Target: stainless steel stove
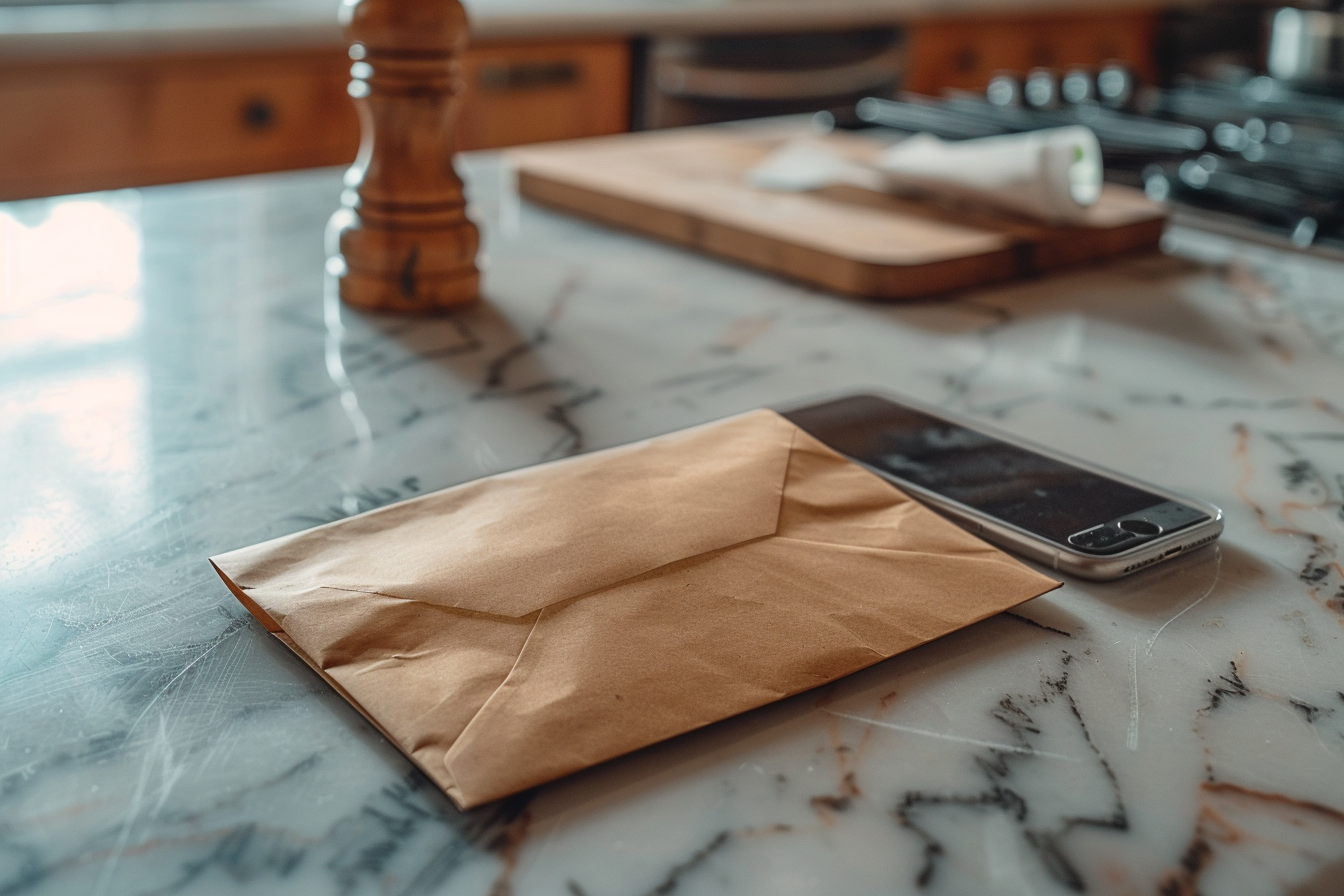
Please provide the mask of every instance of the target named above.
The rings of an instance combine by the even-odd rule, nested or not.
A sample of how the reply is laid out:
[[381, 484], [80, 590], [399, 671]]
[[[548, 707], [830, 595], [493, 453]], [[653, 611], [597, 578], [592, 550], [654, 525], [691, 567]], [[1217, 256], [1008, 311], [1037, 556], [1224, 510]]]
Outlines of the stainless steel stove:
[[1152, 198], [1171, 204], [1178, 218], [1208, 228], [1328, 254], [1344, 253], [1344, 91], [1330, 81], [1291, 81], [1240, 68], [1224, 68], [1215, 78], [1180, 78], [1171, 87], [1137, 89], [1130, 74], [1118, 66], [1095, 71], [1035, 71], [1022, 75], [1002, 74], [993, 79], [983, 94], [955, 92], [938, 99], [904, 94], [894, 100], [864, 99], [855, 108], [823, 113], [841, 126], [893, 128], [907, 132], [926, 131], [951, 140], [1075, 124], [1090, 125], [1101, 142], [1109, 180], [1142, 186]]

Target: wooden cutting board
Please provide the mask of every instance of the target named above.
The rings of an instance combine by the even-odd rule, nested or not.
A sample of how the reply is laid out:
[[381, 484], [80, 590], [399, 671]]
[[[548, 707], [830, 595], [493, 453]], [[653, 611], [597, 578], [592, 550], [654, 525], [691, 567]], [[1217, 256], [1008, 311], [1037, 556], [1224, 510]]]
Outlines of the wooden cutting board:
[[[506, 155], [517, 172], [520, 193], [533, 201], [839, 292], [888, 300], [907, 299], [1030, 275], [1158, 245], [1166, 213], [1137, 190], [1108, 184], [1082, 226], [1052, 227], [984, 211], [898, 197], [850, 186], [835, 186], [808, 193], [779, 193], [748, 187], [744, 174], [784, 141], [807, 134], [806, 125], [771, 121], [657, 131], [548, 144], [512, 150]], [[872, 139], [852, 134], [832, 134], [820, 139], [852, 157], [872, 156], [882, 147]]]

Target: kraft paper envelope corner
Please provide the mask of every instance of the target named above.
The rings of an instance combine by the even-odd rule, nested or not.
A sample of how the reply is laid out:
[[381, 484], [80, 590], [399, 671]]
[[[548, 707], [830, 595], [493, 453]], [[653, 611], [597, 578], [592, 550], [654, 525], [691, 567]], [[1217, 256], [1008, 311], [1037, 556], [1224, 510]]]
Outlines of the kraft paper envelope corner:
[[318, 671], [464, 809], [479, 805], [843, 676], [1053, 590], [1058, 585], [905, 496], [882, 478], [842, 457], [773, 411], [761, 410], [641, 442], [482, 479], [211, 559], [233, 594], [268, 628]]

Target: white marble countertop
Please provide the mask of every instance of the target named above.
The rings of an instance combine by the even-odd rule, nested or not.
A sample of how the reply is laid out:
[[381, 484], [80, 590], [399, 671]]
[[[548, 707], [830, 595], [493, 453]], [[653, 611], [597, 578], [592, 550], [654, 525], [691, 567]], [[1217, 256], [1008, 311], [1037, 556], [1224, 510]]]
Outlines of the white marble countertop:
[[[648, 894], [1227, 894], [1338, 893], [1344, 868], [1344, 266], [1180, 230], [1168, 238], [1170, 253], [899, 307], [841, 299], [522, 205], [501, 190], [496, 156], [466, 160], [475, 212], [486, 228], [488, 304], [435, 322], [371, 317], [323, 303], [322, 228], [341, 187], [331, 170], [0, 205], [0, 664], [0, 894], [400, 894], [614, 896]], [[896, 389], [1223, 506], [1228, 526], [1220, 546], [1107, 585], [1081, 582], [854, 676], [498, 804], [461, 814], [328, 687], [249, 617], [210, 570], [206, 556], [498, 470], [631, 440], [759, 406], [866, 384]]]
[[[336, 20], [337, 0], [123, 0], [119, 2], [10, 6], [0, 5], [0, 59], [51, 58], [156, 53], [340, 46], [344, 43]], [[1096, 5], [1085, 0], [756, 0], [465, 0], [476, 39], [489, 40], [823, 29], [892, 25], [929, 17], [1084, 11]], [[1147, 0], [1109, 0], [1105, 12], [1127, 7], [1151, 8]], [[1210, 0], [1167, 0], [1163, 6], [1196, 5]]]

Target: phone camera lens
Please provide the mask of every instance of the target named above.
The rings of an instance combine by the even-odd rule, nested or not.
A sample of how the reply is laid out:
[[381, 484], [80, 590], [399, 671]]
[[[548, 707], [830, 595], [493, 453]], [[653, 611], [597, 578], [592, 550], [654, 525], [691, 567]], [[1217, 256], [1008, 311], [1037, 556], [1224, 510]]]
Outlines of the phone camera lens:
[[1074, 546], [1085, 550], [1100, 551], [1106, 551], [1133, 539], [1135, 534], [1107, 525], [1102, 525], [1069, 536], [1068, 541]]
[[1161, 527], [1149, 521], [1142, 519], [1127, 519], [1119, 522], [1118, 526], [1125, 531], [1138, 536], [1154, 536], [1160, 534], [1162, 531]]

